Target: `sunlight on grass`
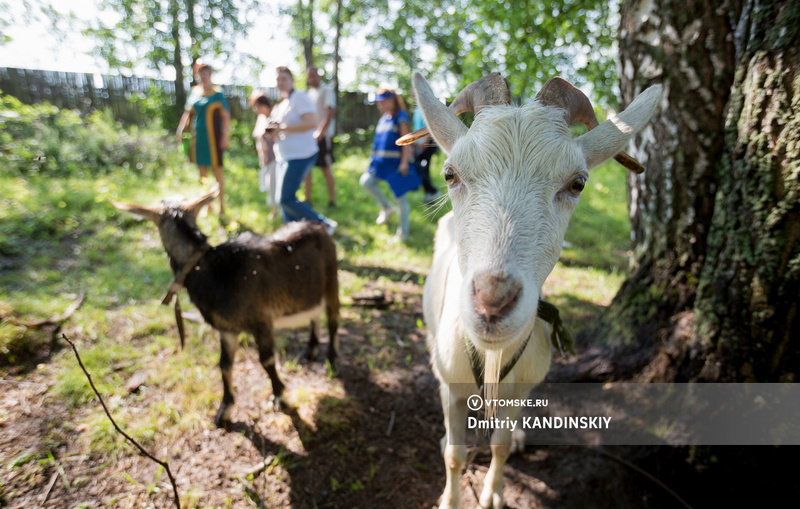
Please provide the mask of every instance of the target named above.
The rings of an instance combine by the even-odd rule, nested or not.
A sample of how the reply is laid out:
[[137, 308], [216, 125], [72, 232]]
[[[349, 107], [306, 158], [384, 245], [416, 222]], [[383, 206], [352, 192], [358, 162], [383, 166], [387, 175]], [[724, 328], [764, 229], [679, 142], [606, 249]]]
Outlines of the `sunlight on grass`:
[[[28, 321], [60, 314], [81, 293], [86, 299], [64, 330], [78, 343], [84, 362], [119, 423], [144, 444], [170, 440], [188, 432], [209, 428], [222, 394], [218, 368], [219, 350], [217, 335], [207, 324], [187, 323], [187, 348], [179, 353], [172, 309], [158, 304], [173, 278], [155, 226], [111, 207], [109, 199], [150, 205], [172, 196], [195, 197], [207, 189], [199, 183], [196, 169], [167, 147], [165, 157], [169, 163], [157, 173], [138, 174], [133, 168], [115, 170], [89, 178], [82, 175], [29, 175], [25, 178], [0, 173], [0, 291], [0, 311]], [[374, 224], [380, 208], [359, 185], [359, 177], [370, 162], [366, 152], [351, 151], [333, 165], [337, 186], [337, 207], [329, 208], [322, 173], [315, 168], [313, 201], [318, 211], [340, 223], [335, 235], [339, 264], [340, 295], [346, 305], [352, 295], [365, 292], [397, 291], [418, 300], [431, 260], [436, 221], [450, 209], [449, 203], [433, 213], [422, 202], [422, 190], [410, 193], [412, 235], [406, 244], [391, 242], [397, 223], [396, 216], [384, 227]], [[565, 238], [569, 244], [544, 288], [545, 297], [559, 308], [566, 325], [574, 332], [592, 323], [623, 282], [629, 233], [627, 220], [624, 170], [612, 161], [594, 170]], [[255, 157], [250, 154], [229, 158], [225, 170], [229, 226], [223, 227], [215, 213], [198, 219], [199, 227], [215, 245], [244, 230], [266, 235], [281, 226], [280, 217], [270, 218], [262, 193], [258, 191]], [[77, 412], [75, 425], [87, 450], [117, 455], [129, 447], [100, 412], [91, 390], [71, 351], [55, 352], [46, 369], [56, 380], [46, 397], [67, 401]], [[361, 410], [335, 377], [324, 390], [314, 387], [293, 387], [287, 395], [305, 423], [345, 432], [351, 430]], [[411, 354], [399, 351], [395, 335], [380, 326], [383, 311], [344, 306], [341, 321], [368, 325], [368, 329], [353, 347], [351, 362], [367, 366], [380, 378], [402, 357], [408, 370], [413, 368]], [[0, 325], [0, 359], [11, 359], [10, 352], [33, 356], [49, 339], [3, 321]], [[284, 358], [281, 372], [299, 375], [305, 368], [297, 358], [285, 355], [288, 333], [279, 333], [278, 346]], [[129, 394], [123, 386], [136, 371], [147, 371], [146, 379], [137, 393]], [[436, 154], [431, 171], [434, 185], [445, 188], [439, 171], [445, 156]], [[264, 419], [280, 427], [293, 427], [290, 419], [268, 412]], [[193, 308], [185, 294], [181, 296], [186, 312]], [[412, 304], [396, 302], [392, 313]], [[252, 338], [242, 338], [244, 348], [252, 347]]]

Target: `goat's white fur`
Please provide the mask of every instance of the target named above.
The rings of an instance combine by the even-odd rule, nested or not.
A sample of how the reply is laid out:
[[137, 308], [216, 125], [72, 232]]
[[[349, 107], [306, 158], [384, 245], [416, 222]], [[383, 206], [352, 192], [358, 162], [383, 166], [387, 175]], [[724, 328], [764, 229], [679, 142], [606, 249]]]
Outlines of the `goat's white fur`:
[[[459, 182], [448, 186], [454, 211], [441, 218], [436, 236], [432, 268], [425, 284], [423, 303], [433, 370], [439, 381], [446, 428], [444, 455], [447, 477], [440, 508], [454, 508], [459, 506], [459, 478], [466, 459], [465, 436], [468, 411], [465, 399], [478, 392], [463, 341], [471, 341], [480, 356], [489, 350], [501, 350], [503, 359], [510, 359], [525, 339], [531, 337], [519, 360], [499, 388], [499, 398], [525, 399], [531, 389], [545, 377], [551, 361], [550, 326], [536, 316], [542, 285], [558, 260], [567, 225], [579, 198], [568, 190], [571, 182], [578, 176], [588, 177], [588, 170], [619, 152], [652, 115], [660, 97], [660, 86], [650, 87], [624, 113], [573, 140], [561, 109], [534, 102], [522, 107], [496, 106], [483, 108], [469, 129], [435, 97], [420, 73], [414, 73], [415, 93], [432, 135], [449, 156], [444, 165], [456, 173]], [[511, 311], [490, 326], [475, 310], [476, 275], [490, 273], [513, 279], [522, 287]], [[510, 452], [525, 439], [507, 429], [495, 430], [491, 440], [492, 460], [479, 501], [482, 507], [503, 507], [503, 467]], [[501, 407], [496, 410], [498, 419], [519, 418], [519, 408]]]

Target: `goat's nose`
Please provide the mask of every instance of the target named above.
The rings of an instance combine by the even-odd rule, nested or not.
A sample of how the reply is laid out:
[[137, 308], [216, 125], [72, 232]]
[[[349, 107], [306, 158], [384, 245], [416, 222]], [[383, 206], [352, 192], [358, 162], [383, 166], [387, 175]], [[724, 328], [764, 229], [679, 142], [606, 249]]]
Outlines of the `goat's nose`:
[[472, 299], [475, 313], [481, 317], [486, 324], [492, 324], [508, 315], [514, 308], [521, 292], [522, 286], [517, 280], [495, 272], [486, 271], [475, 275], [472, 282]]

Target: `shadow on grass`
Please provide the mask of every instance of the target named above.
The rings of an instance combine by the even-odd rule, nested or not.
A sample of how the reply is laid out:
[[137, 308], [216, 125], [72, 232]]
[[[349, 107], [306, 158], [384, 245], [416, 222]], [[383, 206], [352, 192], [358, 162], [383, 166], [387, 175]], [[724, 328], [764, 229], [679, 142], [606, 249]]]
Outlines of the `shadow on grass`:
[[[312, 422], [305, 421], [294, 406], [285, 408], [283, 413], [289, 416], [307, 454], [300, 455], [271, 440], [258, 430], [258, 424], [232, 423], [227, 429], [232, 432], [240, 433], [254, 445], [263, 457], [275, 456], [290, 476], [291, 500], [302, 508], [366, 507], [390, 507], [402, 491], [409, 496], [410, 507], [430, 507], [440, 493], [439, 474], [435, 474], [437, 482], [432, 482], [427, 467], [441, 462], [438, 447], [439, 434], [443, 432], [438, 401], [435, 397], [418, 399], [408, 384], [397, 383], [390, 391], [374, 382], [371, 371], [362, 365], [342, 364], [336, 378], [343, 383], [344, 397], [324, 396], [315, 403]], [[264, 486], [264, 493], [251, 494], [263, 499], [269, 497], [269, 486]], [[402, 382], [403, 374], [398, 372], [398, 382]]]
[[424, 280], [425, 276], [417, 272], [409, 270], [400, 270], [379, 266], [361, 265], [353, 263], [348, 260], [341, 260], [339, 263], [339, 269], [355, 273], [359, 277], [368, 279], [373, 281], [382, 277], [394, 282], [405, 282], [409, 281], [419, 283]]
[[606, 307], [581, 298], [569, 293], [560, 294], [549, 296], [546, 300], [557, 307], [564, 325], [571, 334], [575, 337], [585, 337], [584, 332], [593, 328], [602, 314]]

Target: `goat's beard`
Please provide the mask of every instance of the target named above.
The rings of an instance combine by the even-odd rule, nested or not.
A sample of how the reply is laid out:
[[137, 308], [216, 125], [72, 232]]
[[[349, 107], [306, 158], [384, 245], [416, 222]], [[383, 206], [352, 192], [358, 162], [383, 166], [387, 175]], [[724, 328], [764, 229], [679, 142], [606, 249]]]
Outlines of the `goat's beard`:
[[493, 400], [493, 405], [486, 405], [486, 420], [493, 420], [496, 416], [497, 408], [496, 401], [499, 396], [499, 380], [503, 362], [502, 349], [485, 350], [484, 367], [484, 378], [483, 382], [484, 388], [484, 401]]

